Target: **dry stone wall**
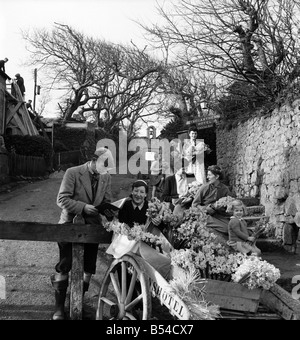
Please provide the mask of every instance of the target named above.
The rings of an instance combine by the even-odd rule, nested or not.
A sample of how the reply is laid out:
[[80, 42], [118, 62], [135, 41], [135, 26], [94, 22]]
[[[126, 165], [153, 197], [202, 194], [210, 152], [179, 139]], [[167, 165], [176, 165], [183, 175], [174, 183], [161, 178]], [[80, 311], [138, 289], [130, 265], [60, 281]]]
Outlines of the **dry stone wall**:
[[266, 210], [266, 215], [270, 217], [270, 222], [275, 225], [277, 236], [283, 236], [284, 224], [294, 224], [300, 227], [300, 99], [274, 110], [269, 116], [264, 116], [252, 118], [231, 128], [217, 128], [217, 155], [218, 163], [224, 170], [232, 188], [239, 197], [258, 197]]

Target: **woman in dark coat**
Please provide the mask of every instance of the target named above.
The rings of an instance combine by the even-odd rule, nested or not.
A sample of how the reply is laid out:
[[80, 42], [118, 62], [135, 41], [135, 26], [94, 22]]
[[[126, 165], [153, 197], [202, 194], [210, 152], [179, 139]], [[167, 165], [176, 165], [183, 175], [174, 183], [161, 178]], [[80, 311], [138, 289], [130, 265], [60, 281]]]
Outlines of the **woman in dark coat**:
[[201, 186], [193, 201], [192, 206], [205, 206], [207, 209], [207, 213], [209, 214], [207, 222], [207, 227], [211, 228], [215, 231], [219, 232], [223, 234], [228, 235], [228, 224], [230, 219], [230, 215], [225, 212], [226, 208], [222, 208], [218, 209], [213, 207], [213, 203], [217, 202], [221, 198], [228, 196], [234, 197], [234, 196], [226, 185], [220, 182], [220, 179], [222, 179], [222, 171], [220, 167], [216, 165], [208, 166], [207, 175], [208, 183]]

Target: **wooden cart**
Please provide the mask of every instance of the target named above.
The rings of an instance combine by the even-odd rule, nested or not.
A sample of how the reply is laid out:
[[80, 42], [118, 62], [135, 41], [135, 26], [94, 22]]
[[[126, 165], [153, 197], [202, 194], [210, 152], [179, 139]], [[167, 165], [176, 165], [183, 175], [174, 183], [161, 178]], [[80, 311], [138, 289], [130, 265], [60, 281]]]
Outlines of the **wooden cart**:
[[[148, 320], [152, 318], [152, 297], [158, 298], [161, 304], [167, 307], [170, 313], [175, 319], [184, 320], [190, 320], [190, 312], [186, 304], [182, 301], [180, 297], [174, 294], [170, 285], [156, 270], [141, 257], [133, 253], [128, 253], [118, 259], [114, 259], [110, 265], [103, 280], [100, 290], [96, 315], [96, 320]], [[202, 284], [206, 290], [206, 300], [219, 306], [221, 314], [219, 318], [226, 319], [273, 319], [300, 320], [300, 302], [293, 299], [291, 295], [277, 284], [268, 291], [250, 290], [240, 284], [229, 282], [214, 280], [204, 279]]]
[[170, 285], [161, 275], [158, 271], [157, 271], [141, 257], [135, 254], [130, 252], [118, 259], [113, 260], [106, 273], [100, 289], [96, 318], [98, 320], [105, 320], [109, 319], [116, 320], [149, 320], [152, 316], [152, 297], [156, 297], [160, 300], [161, 304], [165, 305], [173, 316], [181, 320], [188, 320], [190, 315], [188, 308], [182, 300], [177, 296], [171, 293], [172, 289]]

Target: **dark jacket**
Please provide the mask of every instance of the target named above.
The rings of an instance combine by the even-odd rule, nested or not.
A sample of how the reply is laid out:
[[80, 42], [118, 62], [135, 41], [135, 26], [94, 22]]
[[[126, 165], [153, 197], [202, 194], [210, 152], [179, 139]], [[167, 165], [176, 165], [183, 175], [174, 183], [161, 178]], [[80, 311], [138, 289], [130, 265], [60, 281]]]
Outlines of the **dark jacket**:
[[197, 205], [206, 206], [217, 201], [221, 198], [228, 196], [234, 197], [234, 196], [226, 185], [217, 180], [215, 183], [208, 183], [201, 186], [194, 199], [192, 205], [195, 206]]
[[18, 77], [17, 80], [17, 84], [19, 87], [22, 95], [24, 95], [25, 91], [24, 80], [22, 77]]
[[176, 199], [179, 198], [178, 192], [177, 189], [177, 184], [175, 176], [175, 174], [171, 176], [168, 176], [165, 180], [163, 192], [161, 197], [163, 201], [168, 202], [172, 202], [172, 199]]
[[126, 223], [128, 226], [133, 227], [134, 223], [141, 224], [145, 224], [147, 220], [147, 215], [146, 215], [148, 207], [148, 201], [145, 201], [143, 206], [140, 210], [138, 207], [135, 211], [131, 198], [129, 200], [125, 202], [123, 206], [120, 210], [118, 216], [119, 221], [122, 223]]

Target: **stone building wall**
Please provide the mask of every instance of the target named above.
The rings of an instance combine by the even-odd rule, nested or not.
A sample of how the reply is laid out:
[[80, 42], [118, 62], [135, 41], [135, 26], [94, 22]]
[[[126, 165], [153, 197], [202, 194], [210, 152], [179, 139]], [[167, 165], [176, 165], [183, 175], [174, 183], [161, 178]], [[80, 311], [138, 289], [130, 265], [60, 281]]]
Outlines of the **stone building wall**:
[[277, 236], [283, 236], [283, 227], [287, 224], [294, 224], [300, 227], [299, 219], [300, 213], [300, 98], [291, 104], [286, 104], [279, 109], [275, 109], [270, 115], [252, 118], [231, 128], [217, 128], [217, 155], [218, 163], [223, 169], [229, 181], [230, 185], [239, 197], [258, 197], [266, 210], [266, 215], [270, 217], [270, 221], [276, 228]]

